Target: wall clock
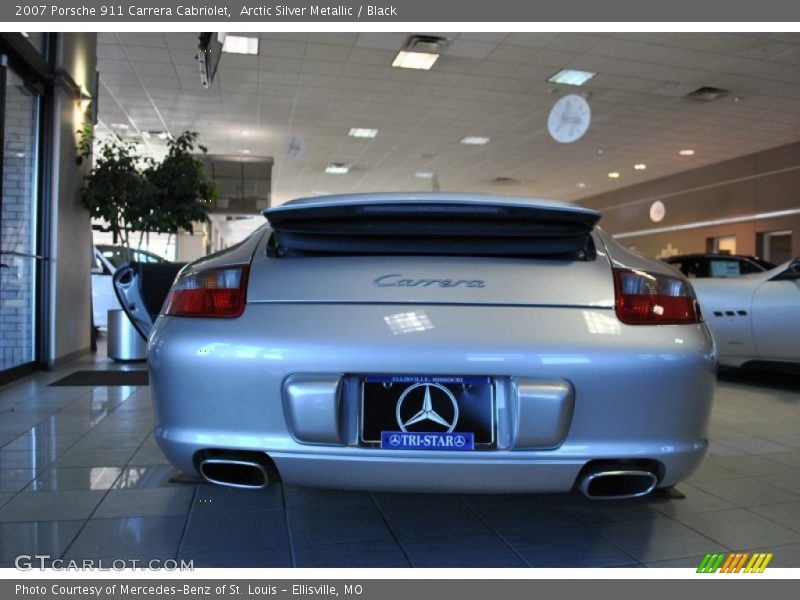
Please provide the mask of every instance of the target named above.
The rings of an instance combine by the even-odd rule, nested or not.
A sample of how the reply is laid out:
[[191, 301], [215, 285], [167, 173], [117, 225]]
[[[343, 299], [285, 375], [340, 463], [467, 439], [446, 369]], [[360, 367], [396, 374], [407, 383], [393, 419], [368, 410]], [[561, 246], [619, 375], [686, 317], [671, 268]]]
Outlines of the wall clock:
[[665, 215], [666, 211], [665, 205], [659, 199], [651, 204], [649, 212], [650, 218], [653, 222], [658, 222], [662, 221]]
[[569, 94], [558, 100], [551, 109], [548, 119], [548, 130], [552, 138], [561, 143], [570, 143], [579, 139], [585, 134], [589, 127], [591, 119], [591, 111], [588, 103], [582, 96], [575, 94]]

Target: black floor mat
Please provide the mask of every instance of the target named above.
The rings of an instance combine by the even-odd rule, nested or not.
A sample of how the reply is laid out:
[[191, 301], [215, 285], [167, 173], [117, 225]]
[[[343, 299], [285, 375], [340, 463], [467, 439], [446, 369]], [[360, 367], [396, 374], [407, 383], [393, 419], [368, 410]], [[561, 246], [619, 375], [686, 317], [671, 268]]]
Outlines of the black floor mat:
[[145, 386], [149, 384], [148, 371], [139, 369], [139, 370], [118, 371], [110, 370], [86, 371], [77, 371], [48, 385], [51, 386]]

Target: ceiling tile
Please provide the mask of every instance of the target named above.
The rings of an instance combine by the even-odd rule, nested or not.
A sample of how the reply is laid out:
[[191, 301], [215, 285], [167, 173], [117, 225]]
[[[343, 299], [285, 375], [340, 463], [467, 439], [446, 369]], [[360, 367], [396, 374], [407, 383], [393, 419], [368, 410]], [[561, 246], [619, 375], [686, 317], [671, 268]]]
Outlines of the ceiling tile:
[[[484, 33], [440, 34], [452, 39], [450, 48], [430, 71], [393, 70], [389, 65], [411, 33], [361, 32], [300, 33], [262, 32], [260, 57], [225, 55], [211, 89], [202, 89], [193, 57], [197, 34], [99, 34], [98, 67], [101, 74], [100, 125], [134, 120], [140, 128], [197, 129], [212, 152], [235, 152], [246, 146], [255, 153], [275, 156], [273, 199], [278, 204], [298, 193], [429, 188], [430, 183], [412, 177], [419, 169], [438, 173], [444, 189], [466, 189], [562, 196], [569, 199], [796, 140], [800, 130], [800, 34], [744, 33]], [[573, 145], [556, 144], [546, 133], [546, 119], [551, 105], [566, 91], [588, 91], [594, 119], [586, 137]], [[547, 83], [547, 78], [565, 66], [597, 72], [597, 77], [582, 90]], [[732, 92], [715, 103], [695, 103], [680, 97], [700, 85], [716, 85]], [[282, 140], [289, 130], [306, 138], [306, 152], [296, 161], [283, 155]], [[649, 168], [643, 175], [625, 171], [623, 181], [611, 182], [605, 173], [632, 164], [646, 155]], [[354, 172], [342, 178], [323, 174], [324, 166], [339, 156], [354, 164]], [[350, 126], [376, 127], [381, 132], [375, 140], [354, 140], [345, 135]], [[457, 143], [466, 134], [487, 135], [493, 139], [486, 147], [470, 148]], [[690, 161], [677, 156], [677, 148], [690, 144], [699, 151]], [[513, 186], [499, 187], [491, 182], [500, 175], [522, 180]], [[247, 127], [257, 134], [246, 138], [235, 133]], [[578, 190], [576, 171], [590, 187]], [[148, 147], [163, 153], [163, 144], [150, 143]]]
[[445, 55], [480, 59], [484, 58], [497, 48], [497, 44], [489, 42], [476, 41], [459, 38], [452, 42], [445, 50]]

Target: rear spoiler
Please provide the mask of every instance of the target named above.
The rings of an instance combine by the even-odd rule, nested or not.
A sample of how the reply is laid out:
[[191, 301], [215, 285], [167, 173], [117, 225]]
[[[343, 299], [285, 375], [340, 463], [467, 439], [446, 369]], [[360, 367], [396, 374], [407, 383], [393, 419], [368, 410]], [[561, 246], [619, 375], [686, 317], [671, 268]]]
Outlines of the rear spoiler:
[[406, 198], [388, 195], [295, 201], [263, 212], [273, 230], [268, 250], [272, 257], [320, 255], [372, 255], [376, 254], [494, 256], [570, 256], [585, 252], [590, 244], [590, 234], [601, 215], [595, 211], [564, 203], [467, 195], [446, 196], [432, 195]]

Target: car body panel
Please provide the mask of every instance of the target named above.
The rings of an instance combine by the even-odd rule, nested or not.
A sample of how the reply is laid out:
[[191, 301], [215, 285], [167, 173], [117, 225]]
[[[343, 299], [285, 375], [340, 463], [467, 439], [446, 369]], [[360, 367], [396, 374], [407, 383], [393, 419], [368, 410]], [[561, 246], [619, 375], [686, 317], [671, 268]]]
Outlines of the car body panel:
[[[331, 258], [313, 257], [281, 261], [268, 258], [265, 252], [258, 252], [251, 266], [251, 279], [248, 289], [248, 302], [415, 303], [442, 303], [502, 305], [573, 305], [614, 307], [614, 290], [608, 260], [598, 260], [585, 262], [477, 257], [393, 257], [365, 256], [337, 258], [336, 269], [331, 269]], [[558, 286], [550, 285], [553, 280], [560, 281]]]
[[795, 361], [800, 362], [800, 280], [778, 280], [770, 279], [758, 286], [752, 298], [752, 330], [759, 357], [766, 360]]
[[772, 361], [800, 363], [800, 321], [797, 316], [800, 305], [800, 280], [780, 279], [780, 275], [790, 266], [788, 262], [771, 270], [736, 278], [714, 279], [699, 279], [692, 282], [700, 305], [719, 348], [720, 364], [727, 366], [740, 366], [751, 361]]
[[[126, 262], [124, 256], [126, 251], [120, 246], [105, 245], [101, 244], [93, 247], [93, 266], [91, 276], [93, 323], [95, 327], [106, 328], [108, 324], [108, 310], [122, 310], [113, 282], [113, 276], [119, 266]], [[165, 260], [152, 252], [136, 249], [132, 249], [126, 252], [138, 261], [152, 263], [161, 263]]]
[[262, 210], [265, 216], [286, 214], [301, 209], [336, 207], [371, 206], [383, 206], [400, 203], [405, 204], [417, 204], [421, 206], [435, 204], [469, 204], [481, 207], [487, 206], [528, 207], [556, 212], [563, 212], [595, 218], [600, 216], [597, 211], [572, 203], [554, 199], [507, 196], [493, 196], [485, 194], [450, 192], [446, 193], [436, 192], [411, 192], [407, 193], [375, 193], [349, 194], [302, 198], [291, 200], [279, 206]]
[[[364, 375], [373, 373], [491, 375], [508, 383], [516, 377], [570, 382], [575, 390], [575, 406], [568, 435], [559, 448], [536, 451], [515, 449], [510, 433], [512, 426], [498, 427], [500, 450], [480, 452], [479, 461], [518, 460], [530, 465], [564, 460], [577, 470], [588, 460], [620, 456], [643, 457], [666, 461], [673, 456], [691, 454], [693, 469], [702, 457], [714, 378], [712, 341], [703, 325], [661, 327], [659, 333], [617, 322], [612, 310], [571, 308], [343, 304], [324, 306], [301, 304], [251, 304], [239, 319], [204, 323], [201, 330], [196, 320], [160, 316], [150, 339], [149, 356], [153, 397], [166, 399], [156, 403], [156, 438], [167, 456], [182, 469], [192, 471], [194, 454], [203, 448], [216, 447], [266, 451], [275, 461], [286, 483], [296, 482], [283, 471], [281, 463], [287, 453], [336, 457], [344, 462], [360, 459], [372, 461], [383, 456], [411, 460], [421, 455], [356, 447], [353, 436], [336, 445], [298, 443], [288, 426], [281, 398], [284, 379], [302, 374]], [[414, 489], [415, 481], [395, 481], [390, 473], [375, 472], [372, 483], [376, 488]], [[416, 326], [404, 333], [392, 328], [392, 316], [413, 314], [428, 326], [420, 332]], [[533, 468], [524, 482], [507, 483], [510, 489], [536, 491], [542, 482]], [[356, 418], [352, 412], [343, 427], [355, 432]], [[343, 477], [336, 487], [359, 487]], [[689, 476], [688, 466], [673, 477]], [[362, 339], [371, 340], [366, 350]]]
[[93, 322], [94, 326], [100, 328], [106, 328], [108, 323], [108, 311], [121, 309], [121, 307], [114, 290], [112, 279], [113, 274], [116, 269], [104, 255], [94, 246], [93, 251], [93, 265], [91, 276], [92, 302]]

